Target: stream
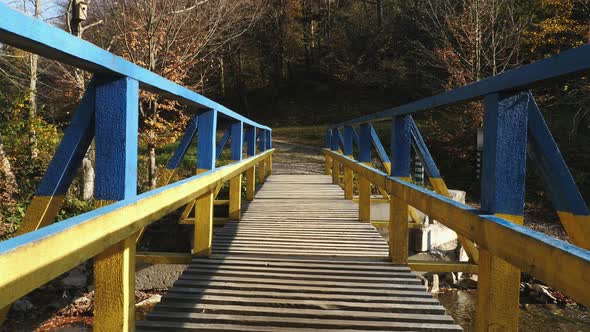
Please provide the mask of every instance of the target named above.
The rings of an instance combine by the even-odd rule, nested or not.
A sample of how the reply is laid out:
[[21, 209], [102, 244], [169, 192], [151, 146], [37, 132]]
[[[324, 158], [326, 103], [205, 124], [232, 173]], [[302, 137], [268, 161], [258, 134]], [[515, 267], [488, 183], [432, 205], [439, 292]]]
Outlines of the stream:
[[[522, 304], [521, 306], [519, 323], [520, 331], [532, 331], [539, 332], [543, 331], [560, 332], [586, 332], [590, 331], [590, 311], [577, 307], [562, 307], [552, 304]], [[477, 293], [473, 291], [465, 291], [457, 290], [438, 294], [437, 297], [441, 303], [455, 320], [459, 324], [463, 327], [465, 331], [473, 331], [472, 324], [475, 318], [475, 310], [477, 302]]]

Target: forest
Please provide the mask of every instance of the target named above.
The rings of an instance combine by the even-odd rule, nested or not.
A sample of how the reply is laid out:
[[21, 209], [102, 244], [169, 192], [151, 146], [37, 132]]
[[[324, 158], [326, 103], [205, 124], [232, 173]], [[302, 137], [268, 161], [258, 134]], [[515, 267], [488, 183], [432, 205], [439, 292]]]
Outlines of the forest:
[[[402, 104], [480, 80], [590, 42], [590, 0], [167, 0], [85, 0], [87, 14], [82, 21], [74, 14], [81, 0], [19, 0], [3, 2], [99, 46], [223, 104], [237, 112], [273, 127], [297, 128], [294, 132], [321, 147], [324, 131], [319, 127]], [[86, 72], [0, 44], [0, 239], [5, 239], [16, 231], [91, 76]], [[548, 84], [533, 91], [584, 197], [590, 197], [590, 82], [584, 77]], [[474, 177], [475, 139], [483, 120], [483, 106], [478, 102], [418, 114], [416, 119], [439, 167], [451, 186], [477, 193], [478, 185]], [[196, 110], [143, 91], [140, 96], [140, 192], [156, 187], [159, 171], [165, 163], [170, 145], [177, 141]], [[70, 190], [58, 217], [62, 219], [92, 209], [93, 152], [89, 150], [74, 185]], [[532, 169], [527, 192], [527, 211], [539, 215], [552, 211]]]

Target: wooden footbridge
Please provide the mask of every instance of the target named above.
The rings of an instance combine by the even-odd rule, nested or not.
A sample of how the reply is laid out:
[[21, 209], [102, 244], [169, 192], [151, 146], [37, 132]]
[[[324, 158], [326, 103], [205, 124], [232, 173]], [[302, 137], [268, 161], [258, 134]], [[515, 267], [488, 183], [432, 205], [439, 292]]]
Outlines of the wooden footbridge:
[[[466, 271], [479, 274], [477, 315], [474, 326], [477, 331], [517, 331], [518, 325], [520, 272], [528, 273], [586, 306], [590, 306], [590, 214], [528, 87], [590, 72], [590, 46], [583, 46], [452, 91], [329, 127], [325, 138], [326, 174], [310, 176], [272, 175], [272, 129], [244, 117], [211, 100], [84, 41], [0, 4], [0, 42], [91, 72], [93, 78], [26, 213], [18, 236], [0, 243], [0, 313], [6, 314], [14, 301], [91, 258], [94, 265], [94, 327], [96, 331], [170, 330], [253, 331], [327, 331], [460, 330], [410, 271]], [[481, 209], [450, 200], [446, 186], [411, 115], [425, 110], [483, 98], [485, 109]], [[137, 194], [138, 106], [140, 88], [194, 108], [196, 113], [165, 171], [161, 188]], [[419, 210], [459, 233], [459, 241], [470, 257], [467, 263], [414, 262], [408, 258], [408, 229], [420, 226]], [[571, 244], [547, 236], [523, 227], [524, 184], [527, 156], [542, 176]], [[135, 322], [134, 279], [136, 261], [190, 265], [145, 321]], [[136, 252], [136, 243], [146, 227], [184, 206], [181, 222], [195, 224], [191, 253]], [[96, 210], [54, 224], [59, 207], [93, 139], [96, 147]], [[386, 225], [390, 234], [387, 244], [371, 225], [371, 202], [377, 192], [390, 204], [389, 220], [376, 222]], [[176, 169], [196, 138], [197, 176], [177, 180]], [[412, 184], [410, 176], [410, 153], [412, 148], [425, 165], [429, 180], [426, 188]], [[214, 232], [214, 205], [227, 204], [230, 221]], [[392, 149], [385, 150], [373, 123], [387, 121]], [[228, 141], [232, 150], [230, 163], [220, 167], [221, 152]], [[221, 201], [215, 196], [229, 182], [229, 200]], [[225, 134], [218, 139], [217, 132], [226, 123]]]
[[237, 331], [365, 331], [369, 330], [406, 331], [452, 331], [461, 330], [445, 312], [444, 308], [433, 298], [407, 266], [393, 265], [388, 261], [388, 245], [370, 224], [358, 222], [358, 207], [352, 201], [344, 200], [340, 187], [333, 184], [329, 175], [272, 175], [259, 190], [254, 201], [248, 205], [240, 221], [229, 222], [213, 236], [213, 253], [210, 258], [192, 258], [189, 266], [148, 317], [146, 321], [138, 322], [138, 331], [180, 331], [184, 330]]

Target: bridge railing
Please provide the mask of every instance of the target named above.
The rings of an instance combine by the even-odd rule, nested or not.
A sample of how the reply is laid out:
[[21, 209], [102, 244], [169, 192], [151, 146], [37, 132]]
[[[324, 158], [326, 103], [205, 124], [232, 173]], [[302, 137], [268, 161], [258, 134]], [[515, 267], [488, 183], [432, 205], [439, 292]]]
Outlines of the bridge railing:
[[[393, 262], [433, 272], [454, 271], [478, 272], [478, 287], [477, 330], [518, 330], [520, 272], [527, 272], [585, 305], [590, 305], [590, 289], [586, 286], [590, 279], [590, 212], [571, 175], [529, 88], [541, 83], [590, 73], [590, 45], [567, 51], [557, 55], [460, 88], [381, 112], [338, 124], [329, 128], [326, 135], [326, 174], [332, 174], [333, 182], [339, 184], [343, 178], [344, 198], [353, 199], [354, 173], [358, 174], [359, 220], [370, 223], [371, 186], [387, 191], [390, 196], [390, 217], [388, 223], [390, 238], [390, 257]], [[477, 209], [451, 200], [447, 187], [411, 115], [418, 112], [483, 98], [484, 108], [484, 137], [483, 166], [481, 178], [481, 208]], [[419, 210], [457, 232], [459, 240], [470, 258], [470, 264], [449, 264], [414, 262], [408, 260], [408, 228], [416, 226], [415, 209]], [[555, 208], [572, 244], [567, 243], [523, 227], [526, 159], [527, 155], [539, 171], [548, 190]], [[412, 148], [424, 166], [433, 191], [411, 184], [410, 159]], [[391, 120], [391, 147], [389, 155], [381, 144], [371, 123]], [[374, 146], [386, 174], [372, 166], [372, 152]]]
[[[134, 275], [136, 242], [145, 227], [182, 206], [188, 205], [187, 214], [196, 209], [192, 221], [195, 226], [193, 256], [210, 256], [213, 224], [213, 206], [215, 197], [224, 183], [230, 182], [229, 212], [231, 218], [240, 219], [242, 173], [246, 173], [246, 199], [254, 199], [256, 168], [260, 182], [272, 171], [272, 132], [270, 128], [254, 122], [203, 96], [63, 31], [0, 4], [0, 42], [88, 71], [94, 74], [30, 206], [16, 237], [0, 243], [0, 322], [13, 301], [94, 256], [95, 314], [94, 326], [96, 331], [128, 331], [134, 329]], [[139, 96], [140, 88], [199, 109], [199, 114], [192, 119], [176, 152], [161, 177], [164, 187], [137, 195]], [[53, 224], [64, 197], [93, 140], [95, 144], [96, 155], [94, 196], [98, 206], [96, 210]], [[195, 136], [198, 140], [196, 170], [197, 175], [171, 184], [175, 171]], [[231, 164], [217, 168], [216, 163], [225, 145], [231, 139]], [[216, 145], [218, 120], [223, 117], [231, 124], [220, 144]], [[149, 254], [141, 257], [149, 260]]]

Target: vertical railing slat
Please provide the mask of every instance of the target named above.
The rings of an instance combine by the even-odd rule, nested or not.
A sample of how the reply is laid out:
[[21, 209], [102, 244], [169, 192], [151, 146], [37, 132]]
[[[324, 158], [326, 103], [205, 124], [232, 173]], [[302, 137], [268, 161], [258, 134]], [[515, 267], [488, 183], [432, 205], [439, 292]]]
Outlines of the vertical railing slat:
[[[96, 142], [96, 171], [95, 194], [98, 206], [106, 205], [111, 202], [133, 197], [137, 194], [137, 174], [139, 85], [137, 81], [129, 78], [118, 78], [102, 77], [97, 80], [96, 91], [96, 124], [95, 128]], [[133, 331], [135, 327], [135, 299], [134, 288], [136, 235], [133, 235], [96, 256], [94, 260], [95, 295], [94, 306], [94, 331]]]
[[[494, 214], [518, 224], [523, 224], [523, 215], [526, 161], [528, 104], [532, 101], [526, 93], [514, 95], [492, 94], [484, 98], [484, 147], [482, 177], [481, 209], [487, 213]], [[480, 249], [478, 289], [478, 301], [476, 329], [480, 331], [495, 330], [518, 331], [518, 321], [520, 285], [520, 270], [498, 257], [491, 255], [486, 249]]]

